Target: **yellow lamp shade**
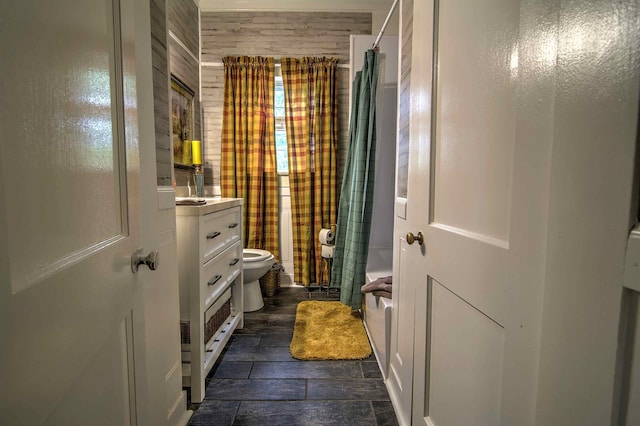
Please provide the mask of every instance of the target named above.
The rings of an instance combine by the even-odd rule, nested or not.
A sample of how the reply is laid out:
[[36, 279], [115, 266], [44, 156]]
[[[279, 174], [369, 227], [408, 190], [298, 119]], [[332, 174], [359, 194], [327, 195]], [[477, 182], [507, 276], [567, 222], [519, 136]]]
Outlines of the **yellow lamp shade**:
[[192, 163], [195, 164], [202, 164], [201, 151], [201, 142], [197, 140], [193, 140], [192, 143], [192, 151], [191, 149], [192, 157]]

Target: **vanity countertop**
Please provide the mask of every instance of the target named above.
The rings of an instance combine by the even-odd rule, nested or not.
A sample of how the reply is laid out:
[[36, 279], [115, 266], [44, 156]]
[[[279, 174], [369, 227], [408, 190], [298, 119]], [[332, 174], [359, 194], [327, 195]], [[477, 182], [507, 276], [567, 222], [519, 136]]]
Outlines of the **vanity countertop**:
[[207, 214], [233, 207], [238, 206], [243, 204], [243, 198], [220, 198], [222, 197], [206, 198], [176, 197], [176, 201], [183, 200], [204, 200], [205, 204], [195, 205], [176, 205], [176, 216], [198, 216]]

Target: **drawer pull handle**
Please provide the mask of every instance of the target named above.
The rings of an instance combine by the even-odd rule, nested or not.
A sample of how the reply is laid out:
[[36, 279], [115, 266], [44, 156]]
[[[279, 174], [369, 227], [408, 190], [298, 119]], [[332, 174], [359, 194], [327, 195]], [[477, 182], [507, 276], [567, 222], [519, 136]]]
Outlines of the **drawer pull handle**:
[[229, 264], [229, 266], [233, 266], [237, 264], [238, 263], [240, 259], [238, 258], [234, 258]]
[[213, 239], [220, 235], [222, 233], [218, 231], [214, 231], [206, 235], [206, 237], [208, 240]]
[[216, 284], [222, 277], [222, 275], [218, 274], [216, 275], [215, 275], [213, 279], [207, 283], [210, 286], [212, 286]]
[[238, 226], [238, 223], [232, 223], [227, 226], [229, 227], [227, 228], [232, 229]]

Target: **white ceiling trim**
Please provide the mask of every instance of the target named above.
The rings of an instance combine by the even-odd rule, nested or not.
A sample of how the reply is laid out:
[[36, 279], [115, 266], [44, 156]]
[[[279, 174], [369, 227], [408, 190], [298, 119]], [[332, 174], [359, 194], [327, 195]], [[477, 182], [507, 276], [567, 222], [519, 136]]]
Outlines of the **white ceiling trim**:
[[320, 12], [388, 12], [394, 0], [225, 0], [194, 0], [198, 6], [202, 11], [216, 11], [220, 12], [243, 11], [259, 11]]

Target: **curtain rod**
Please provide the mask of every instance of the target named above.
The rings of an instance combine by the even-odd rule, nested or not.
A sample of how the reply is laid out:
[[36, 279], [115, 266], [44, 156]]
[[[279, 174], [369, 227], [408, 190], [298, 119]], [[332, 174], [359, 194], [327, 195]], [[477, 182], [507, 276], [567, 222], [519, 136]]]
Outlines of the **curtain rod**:
[[[221, 62], [201, 62], [201, 66], [208, 67], [222, 67], [225, 65]], [[348, 69], [350, 68], [350, 64], [342, 64], [338, 63], [337, 66], [339, 68], [344, 68]], [[282, 65], [281, 64], [278, 60], [274, 61], [274, 66], [279, 67]]]
[[394, 2], [391, 7], [388, 14], [376, 39], [372, 47], [372, 49], [376, 49], [377, 48], [379, 43], [393, 13], [397, 5], [398, 1], [399, 0], [394, 0]]

